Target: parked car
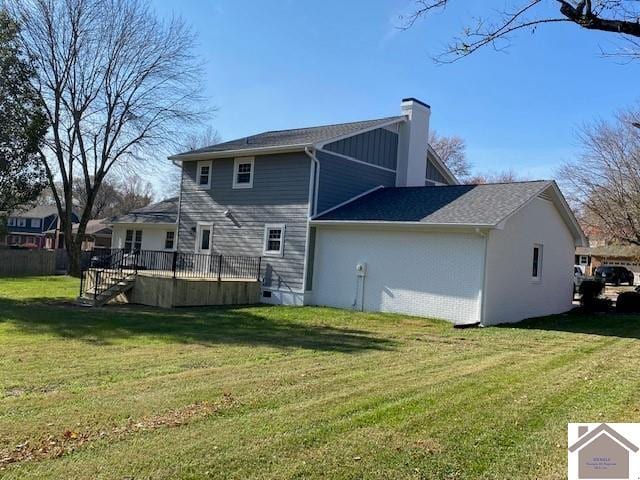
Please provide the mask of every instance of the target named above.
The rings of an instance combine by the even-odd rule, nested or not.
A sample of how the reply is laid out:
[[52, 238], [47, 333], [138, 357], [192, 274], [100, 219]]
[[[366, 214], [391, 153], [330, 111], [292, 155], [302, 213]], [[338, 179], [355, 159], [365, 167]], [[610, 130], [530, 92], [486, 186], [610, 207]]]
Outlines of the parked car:
[[633, 287], [635, 278], [633, 272], [622, 266], [600, 266], [595, 271], [595, 277], [602, 279], [606, 283], [610, 283], [618, 285], [625, 283]]
[[573, 278], [574, 286], [574, 294], [578, 292], [580, 286], [585, 276], [583, 271], [581, 267], [575, 264], [574, 269], [574, 280]]

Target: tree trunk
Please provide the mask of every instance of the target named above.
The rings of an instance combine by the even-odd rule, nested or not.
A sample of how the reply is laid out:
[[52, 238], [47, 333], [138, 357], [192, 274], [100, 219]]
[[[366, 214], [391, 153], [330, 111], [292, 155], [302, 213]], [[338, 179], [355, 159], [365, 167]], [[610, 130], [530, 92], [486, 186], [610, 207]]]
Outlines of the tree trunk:
[[82, 242], [78, 243], [73, 239], [69, 240], [65, 239], [65, 246], [68, 256], [69, 261], [68, 264], [68, 274], [75, 277], [79, 277], [81, 274], [81, 257], [82, 253], [81, 248]]

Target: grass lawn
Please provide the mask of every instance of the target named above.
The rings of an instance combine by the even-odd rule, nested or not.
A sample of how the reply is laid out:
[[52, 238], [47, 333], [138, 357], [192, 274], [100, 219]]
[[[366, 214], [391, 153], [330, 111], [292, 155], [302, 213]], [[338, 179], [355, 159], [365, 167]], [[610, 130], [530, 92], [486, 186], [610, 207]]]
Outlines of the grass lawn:
[[366, 314], [329, 309], [272, 307], [216, 308], [167, 311], [138, 307], [76, 308], [67, 303], [77, 294], [77, 280], [60, 277], [0, 280], [0, 478], [198, 479], [203, 478], [392, 478], [473, 479], [566, 478], [566, 422], [640, 421], [640, 318], [631, 316], [557, 316], [503, 328], [456, 330], [445, 322], [394, 315]]

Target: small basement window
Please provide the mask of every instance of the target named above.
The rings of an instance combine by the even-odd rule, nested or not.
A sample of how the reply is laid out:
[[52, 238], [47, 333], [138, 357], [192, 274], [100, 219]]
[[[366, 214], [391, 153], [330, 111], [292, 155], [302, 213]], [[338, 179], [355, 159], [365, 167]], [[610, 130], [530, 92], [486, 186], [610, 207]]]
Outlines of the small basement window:
[[532, 279], [535, 281], [539, 281], [541, 278], [542, 263], [542, 259], [543, 247], [539, 244], [535, 244], [533, 248], [532, 267]]
[[243, 158], [236, 158], [234, 161], [234, 170], [233, 187], [234, 189], [243, 188], [253, 188], [254, 157], [245, 157]]
[[266, 225], [265, 228], [263, 253], [267, 256], [283, 256], [284, 246], [284, 240], [285, 224], [278, 224], [276, 225]]
[[209, 189], [211, 186], [211, 176], [212, 162], [210, 161], [197, 162], [197, 184], [199, 188], [205, 189]]

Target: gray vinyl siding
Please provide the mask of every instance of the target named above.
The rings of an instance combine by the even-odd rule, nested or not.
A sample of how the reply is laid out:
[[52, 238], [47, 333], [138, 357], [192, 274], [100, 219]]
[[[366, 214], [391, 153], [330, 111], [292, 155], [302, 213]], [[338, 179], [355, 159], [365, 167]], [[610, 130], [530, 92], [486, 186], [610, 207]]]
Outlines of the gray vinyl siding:
[[398, 134], [382, 128], [373, 130], [328, 144], [323, 148], [326, 150], [348, 156], [372, 164], [395, 170], [397, 162]]
[[[211, 190], [200, 190], [195, 183], [197, 162], [184, 162], [178, 246], [180, 251], [194, 252], [196, 247], [195, 229], [198, 222], [213, 223], [213, 239], [212, 250], [214, 254], [232, 255], [263, 256], [263, 247], [265, 224], [286, 224], [283, 257], [263, 257], [262, 270], [265, 286], [284, 290], [303, 291], [304, 260], [306, 237], [310, 172], [310, 158], [303, 153], [256, 156], [254, 165], [253, 189], [232, 189], [234, 158], [212, 160]], [[231, 219], [223, 215], [226, 210], [230, 211]]]
[[380, 185], [391, 187], [395, 186], [395, 172], [391, 172], [345, 159], [320, 150], [317, 155], [320, 165], [318, 198], [317, 213], [320, 213]]
[[426, 184], [433, 184], [432, 182], [437, 182], [444, 184], [450, 184], [443, 175], [442, 175], [438, 169], [428, 157], [427, 159], [427, 163], [426, 180], [432, 180]]

